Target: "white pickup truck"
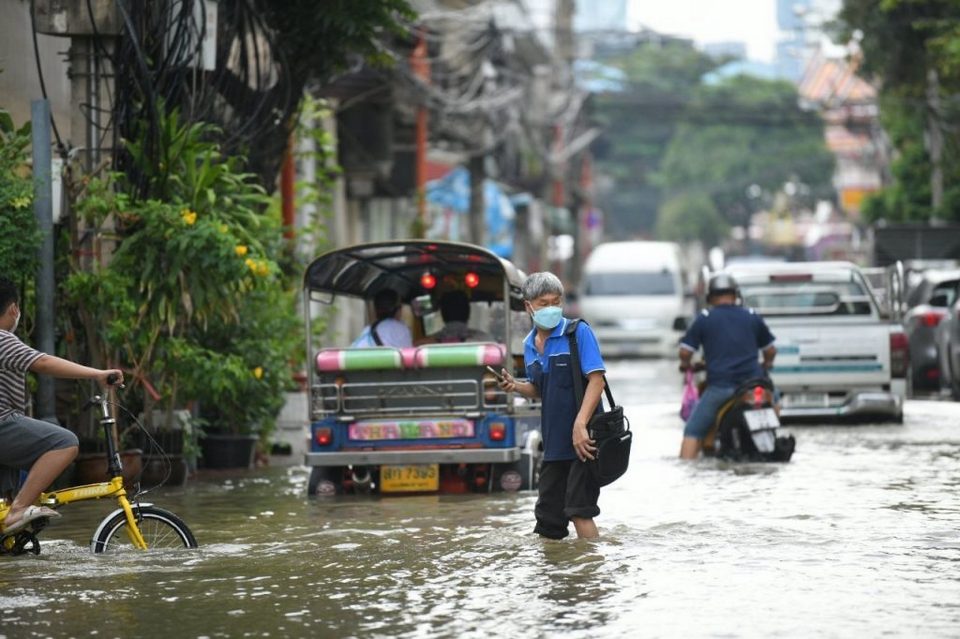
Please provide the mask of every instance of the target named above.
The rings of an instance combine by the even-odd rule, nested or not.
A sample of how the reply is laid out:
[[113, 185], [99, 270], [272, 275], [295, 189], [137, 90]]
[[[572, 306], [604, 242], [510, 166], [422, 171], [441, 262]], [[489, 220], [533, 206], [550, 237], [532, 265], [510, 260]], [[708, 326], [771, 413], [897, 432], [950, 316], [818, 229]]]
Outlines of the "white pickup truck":
[[755, 308], [765, 319], [776, 339], [777, 355], [771, 377], [782, 394], [781, 416], [787, 418], [868, 417], [902, 421], [909, 371], [909, 347], [902, 326], [882, 315], [877, 302], [858, 267], [849, 262], [802, 262], [736, 265], [725, 269], [738, 281], [744, 306]]

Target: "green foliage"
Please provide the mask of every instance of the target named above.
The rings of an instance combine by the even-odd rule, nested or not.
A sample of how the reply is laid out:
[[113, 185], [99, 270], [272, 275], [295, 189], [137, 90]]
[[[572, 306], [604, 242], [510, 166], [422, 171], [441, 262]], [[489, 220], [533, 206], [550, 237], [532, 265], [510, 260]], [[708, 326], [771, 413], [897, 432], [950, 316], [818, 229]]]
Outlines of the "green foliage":
[[[849, 39], [855, 33], [863, 34], [858, 44], [862, 50], [862, 70], [881, 90], [881, 119], [895, 150], [891, 170], [894, 183], [864, 202], [864, 214], [868, 220], [923, 221], [932, 216], [960, 221], [960, 147], [953, 132], [960, 115], [960, 107], [953, 98], [960, 90], [960, 5], [952, 0], [845, 0], [836, 29], [841, 39]], [[924, 141], [934, 126], [941, 129], [945, 141], [941, 159], [944, 188], [942, 209], [934, 210], [932, 200], [931, 173], [934, 167]], [[932, 109], [934, 95], [940, 106]]]
[[[176, 109], [165, 115], [162, 105], [157, 110], [162, 114], [156, 136], [148, 137], [145, 133], [136, 140], [125, 141], [125, 146], [140, 174], [144, 176], [147, 195], [158, 200], [180, 202], [188, 208], [230, 226], [243, 235], [238, 238], [246, 243], [255, 243], [261, 223], [261, 214], [269, 199], [254, 175], [241, 170], [243, 158], [236, 156], [224, 157], [216, 140], [221, 133], [217, 127], [203, 122], [185, 123]], [[150, 155], [144, 148], [147, 139], [157, 146]], [[160, 161], [155, 165], [151, 157], [159, 157]], [[127, 185], [124, 190], [133, 191]]]
[[881, 99], [881, 120], [893, 146], [899, 150], [891, 163], [890, 170], [895, 180], [892, 185], [867, 198], [862, 207], [862, 214], [867, 221], [887, 220], [901, 222], [926, 220], [930, 213], [931, 190], [930, 185], [930, 160], [924, 142], [924, 117], [922, 112], [902, 108], [902, 103], [897, 100]]
[[597, 150], [597, 171], [614, 179], [614, 187], [606, 194], [601, 195], [600, 205], [606, 211], [609, 222], [607, 232], [617, 236], [649, 230], [653, 227], [662, 196], [661, 189], [654, 179], [685, 107], [705, 74], [717, 68], [722, 63], [698, 51], [689, 44], [678, 42], [642, 45], [628, 56], [602, 61], [625, 71], [628, 85], [623, 93], [603, 94], [595, 96], [595, 118], [605, 128], [602, 141]]
[[15, 281], [33, 277], [37, 267], [37, 253], [41, 240], [33, 207], [33, 190], [32, 173], [28, 163], [31, 144], [31, 128], [29, 123], [17, 129], [7, 111], [0, 109], [0, 273]]
[[269, 432], [274, 426], [276, 417], [284, 402], [284, 392], [291, 387], [290, 355], [302, 351], [302, 325], [296, 310], [295, 299], [279, 286], [256, 289], [244, 298], [238, 322], [218, 322], [202, 334], [195, 344], [184, 341], [174, 345], [174, 357], [185, 362], [182, 382], [200, 396], [200, 414], [208, 423], [217, 425], [230, 424], [240, 425], [251, 432]]
[[727, 234], [728, 226], [719, 214], [712, 199], [704, 193], [687, 192], [676, 196], [666, 201], [659, 211], [656, 230], [657, 238], [668, 241], [688, 242], [698, 240], [709, 246], [716, 245]]
[[260, 16], [274, 31], [283, 35], [278, 42], [283, 48], [284, 57], [293, 68], [293, 75], [299, 79], [325, 80], [348, 65], [350, 54], [359, 54], [373, 59], [386, 58], [380, 43], [385, 31], [403, 32], [403, 20], [412, 21], [416, 15], [406, 0], [326, 0], [321, 11], [314, 0], [264, 0], [259, 3]]
[[822, 123], [817, 115], [800, 110], [796, 90], [790, 83], [738, 76], [716, 85], [704, 86], [698, 90], [684, 114], [684, 120], [669, 144], [659, 177], [662, 184], [672, 195], [689, 191], [707, 193], [722, 216], [731, 224], [745, 224], [757, 203], [748, 195], [751, 185], [757, 185], [766, 191], [775, 192], [788, 180], [798, 180], [808, 185], [815, 196], [825, 196], [832, 193], [831, 179], [834, 160], [825, 145]]
[[[169, 410], [197, 402], [210, 430], [268, 433], [283, 401], [283, 389], [291, 381], [290, 357], [301, 349], [293, 347], [293, 326], [300, 324], [295, 312], [295, 294], [285, 285], [280, 267], [284, 244], [278, 220], [256, 209], [268, 202], [261, 189], [239, 170], [239, 160], [222, 158], [216, 145], [204, 140], [202, 126], [181, 124], [173, 112], [163, 126], [169, 133], [165, 159], [147, 174], [153, 197], [137, 201], [117, 189], [125, 184], [122, 176], [89, 180], [83, 198], [76, 203], [76, 213], [100, 234], [115, 220], [120, 234], [119, 246], [106, 266], [74, 273], [63, 283], [66, 296], [75, 306], [87, 332], [87, 344], [101, 351], [103, 361], [119, 362], [132, 372], [134, 382], [157, 390], [160, 406]], [[149, 416], [154, 400], [144, 392], [144, 410]]]
[[839, 15], [837, 31], [841, 41], [849, 40], [855, 31], [861, 34], [860, 46], [863, 52], [863, 71], [880, 81], [885, 92], [923, 96], [928, 69], [937, 71], [944, 86], [955, 86], [960, 80], [960, 46], [956, 40], [960, 26], [960, 4], [952, 0], [845, 0]]

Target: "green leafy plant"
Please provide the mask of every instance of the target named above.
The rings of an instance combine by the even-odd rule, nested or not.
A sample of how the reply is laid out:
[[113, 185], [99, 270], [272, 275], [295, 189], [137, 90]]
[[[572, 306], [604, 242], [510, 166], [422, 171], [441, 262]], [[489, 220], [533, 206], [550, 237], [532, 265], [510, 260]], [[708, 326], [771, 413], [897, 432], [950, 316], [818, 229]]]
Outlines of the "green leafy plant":
[[37, 264], [37, 252], [41, 239], [33, 207], [33, 192], [32, 173], [29, 163], [29, 151], [31, 144], [31, 127], [29, 122], [18, 129], [7, 111], [0, 109], [0, 273], [16, 281], [35, 275]]
[[298, 320], [279, 265], [284, 243], [278, 221], [263, 213], [269, 201], [262, 189], [241, 170], [238, 158], [223, 158], [216, 145], [205, 140], [203, 125], [183, 125], [174, 111], [162, 123], [168, 139], [165, 159], [149, 173], [141, 166], [152, 187], [149, 199], [135, 199], [125, 193], [125, 176], [89, 179], [75, 207], [78, 215], [98, 234], [108, 234], [115, 227], [120, 241], [108, 264], [88, 270], [76, 269], [64, 282], [64, 291], [75, 306], [90, 348], [98, 350], [103, 361], [119, 362], [129, 370], [142, 395], [144, 413], [149, 421], [155, 407], [171, 411], [191, 404], [206, 423], [205, 430], [267, 435], [283, 402], [284, 385], [290, 383], [290, 334]]

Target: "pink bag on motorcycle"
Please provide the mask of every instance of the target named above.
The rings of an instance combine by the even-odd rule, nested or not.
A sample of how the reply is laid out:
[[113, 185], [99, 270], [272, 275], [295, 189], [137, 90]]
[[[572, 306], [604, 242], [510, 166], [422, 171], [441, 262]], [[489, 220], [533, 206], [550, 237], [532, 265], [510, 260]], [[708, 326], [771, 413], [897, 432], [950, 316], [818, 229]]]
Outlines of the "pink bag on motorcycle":
[[699, 393], [695, 383], [692, 371], [688, 370], [685, 374], [685, 382], [682, 394], [680, 414], [681, 418], [686, 421], [692, 413], [699, 400]]

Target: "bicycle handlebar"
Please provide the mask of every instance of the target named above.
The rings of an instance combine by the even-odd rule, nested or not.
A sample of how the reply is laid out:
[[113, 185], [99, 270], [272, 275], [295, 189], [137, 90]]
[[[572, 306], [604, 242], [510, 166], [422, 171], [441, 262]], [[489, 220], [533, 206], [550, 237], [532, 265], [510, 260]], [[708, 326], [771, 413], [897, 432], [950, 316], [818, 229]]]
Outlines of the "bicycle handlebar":
[[106, 380], [108, 385], [114, 386], [118, 386], [118, 388], [123, 389], [126, 387], [123, 383], [119, 383], [119, 376], [115, 374], [108, 375]]

